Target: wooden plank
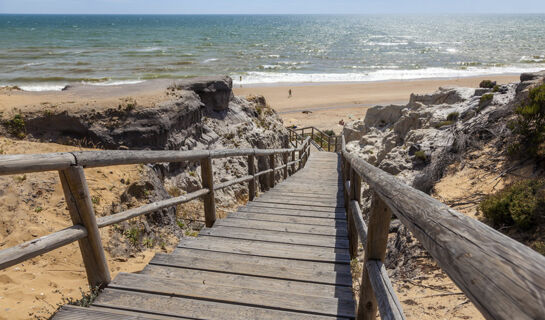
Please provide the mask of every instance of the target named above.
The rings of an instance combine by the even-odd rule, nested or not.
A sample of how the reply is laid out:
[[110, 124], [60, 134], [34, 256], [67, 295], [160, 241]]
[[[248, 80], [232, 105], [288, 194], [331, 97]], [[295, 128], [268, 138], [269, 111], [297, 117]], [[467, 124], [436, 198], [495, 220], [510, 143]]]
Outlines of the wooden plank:
[[375, 260], [371, 260], [366, 263], [366, 269], [368, 270], [369, 276], [378, 305], [380, 312], [381, 320], [404, 320], [405, 318], [401, 304], [396, 295], [388, 276], [385, 268], [382, 262]]
[[215, 196], [214, 189], [213, 172], [212, 161], [210, 157], [208, 157], [201, 160], [201, 166], [202, 186], [210, 191], [209, 193], [203, 196], [204, 211], [205, 219], [205, 223], [207, 227], [212, 227], [216, 219], [216, 215]]
[[[353, 302], [336, 298], [327, 298], [292, 294], [288, 292], [281, 294], [259, 288], [245, 288], [225, 286], [225, 285], [190, 282], [177, 279], [168, 279], [141, 274], [120, 273], [109, 286], [109, 288], [116, 289], [141, 291], [163, 295], [182, 297], [225, 303], [231, 303], [248, 305], [263, 308], [315, 314], [329, 316], [354, 317]], [[202, 316], [206, 315], [203, 309]]]
[[265, 241], [272, 242], [317, 246], [326, 247], [341, 248], [348, 249], [348, 240], [340, 238], [308, 234], [304, 235], [279, 231], [259, 230], [233, 227], [217, 226], [213, 228], [205, 228], [199, 232], [199, 236], [206, 236], [223, 237], [237, 239], [241, 239]]
[[169, 316], [164, 316], [116, 309], [96, 307], [83, 307], [68, 305], [63, 305], [53, 317], [54, 320], [117, 320], [121, 319], [128, 320], [136, 320], [159, 319], [163, 320], [184, 319], [191, 319], [189, 318], [185, 318]]
[[238, 239], [223, 238], [221, 242], [211, 237], [201, 237], [198, 239], [184, 239], [178, 244], [178, 248], [191, 248], [212, 251], [232, 253], [256, 256], [277, 257], [282, 258], [320, 262], [335, 263], [350, 263], [350, 258], [346, 249], [306, 246], [302, 245], [284, 244]]
[[87, 234], [86, 228], [80, 225], [75, 225], [45, 236], [28, 241], [13, 247], [0, 250], [0, 270], [4, 269], [40, 255], [71, 243], [78, 240], [85, 238]]
[[210, 252], [197, 249], [183, 248], [176, 248], [173, 253], [169, 255], [157, 253], [149, 264], [164, 265], [199, 270], [223, 272], [233, 274], [256, 276], [274, 279], [281, 279], [344, 286], [352, 286], [352, 278], [350, 272], [350, 266], [345, 264], [318, 263], [300, 260], [292, 260], [283, 258], [261, 257], [220, 252]]
[[111, 279], [95, 215], [90, 195], [83, 168], [80, 166], [73, 166], [58, 172], [60, 178], [71, 219], [74, 225], [80, 224], [84, 226], [87, 232], [87, 237], [82, 239], [78, 240], [90, 287], [102, 287], [109, 283]]
[[[389, 229], [391, 218], [391, 211], [378, 195], [374, 193], [371, 205], [371, 210], [369, 218], [369, 222], [367, 240], [365, 249], [364, 264], [371, 260], [384, 261], [386, 253], [387, 244]], [[362, 274], [360, 296], [358, 307], [358, 318], [365, 320], [372, 320], [376, 318], [377, 307], [378, 307], [373, 288], [370, 282], [369, 273], [367, 269], [363, 268]]]
[[266, 288], [266, 290], [273, 291], [280, 294], [287, 292], [303, 295], [325, 297], [335, 297], [344, 300], [353, 300], [353, 294], [351, 288], [347, 287], [303, 282], [278, 279], [272, 279], [253, 276], [231, 274], [227, 274], [223, 272], [198, 270], [154, 265], [149, 265], [140, 273], [168, 279], [184, 279], [192, 282], [205, 283], [212, 286], [217, 284], [243, 288]]
[[362, 243], [363, 247], [365, 247], [367, 242], [367, 236], [368, 232], [367, 227], [364, 221], [359, 203], [355, 200], [352, 200], [350, 206], [351, 206], [352, 214], [352, 218], [354, 219], [354, 223], [361, 243]]
[[0, 155], [0, 175], [6, 175], [57, 170], [64, 170], [77, 163], [74, 157], [71, 153], [49, 153], [47, 154], [29, 154], [7, 155]]
[[276, 203], [271, 203], [263, 202], [253, 201], [246, 204], [247, 207], [271, 207], [284, 209], [301, 210], [309, 210], [323, 212], [335, 212], [341, 208], [337, 207], [324, 207], [318, 206], [304, 205]]
[[426, 194], [408, 186], [399, 179], [386, 173], [353, 155], [344, 151], [345, 157], [351, 161], [354, 167], [366, 182], [387, 204], [393, 212], [423, 245], [440, 266], [483, 314], [488, 319], [534, 319], [542, 317], [545, 311], [545, 257], [513, 239], [472, 218], [459, 213]]
[[248, 189], [249, 197], [249, 201], [251, 201], [255, 198], [256, 192], [256, 188], [255, 167], [255, 156], [253, 155], [249, 155], [248, 158], [248, 175], [251, 175], [255, 177], [253, 179], [249, 181]]
[[311, 217], [325, 219], [345, 219], [344, 209], [337, 210], [336, 212], [321, 212], [301, 210], [278, 209], [271, 207], [250, 207], [242, 206], [244, 207], [239, 207], [237, 212], [250, 212], [258, 214], [262, 213], [265, 214], [271, 214], [292, 216]]
[[[356, 201], [358, 207], [360, 202], [361, 196], [361, 179], [355, 170], [351, 169], [350, 172], [350, 183], [349, 198], [346, 202], [345, 207], [349, 209], [350, 202]], [[350, 246], [350, 254], [352, 258], [357, 257], [358, 245], [358, 231], [354, 223], [354, 219], [352, 216], [353, 212], [351, 210], [347, 210], [347, 218], [348, 224], [347, 228], [349, 236]]]
[[272, 171], [268, 176], [268, 188], [274, 188], [275, 184], [275, 176], [276, 172], [275, 165], [275, 155], [273, 154], [272, 153], [269, 157], [269, 168], [273, 170]]
[[310, 225], [314, 225], [333, 226], [337, 228], [346, 228], [347, 226], [346, 221], [333, 219], [328, 219], [309, 217], [302, 217], [281, 215], [269, 214], [262, 213], [240, 212], [229, 214], [228, 218], [243, 219], [247, 219], [264, 221], [268, 221], [290, 223]]
[[126, 220], [140, 216], [147, 213], [154, 212], [160, 210], [164, 208], [172, 207], [176, 205], [181, 203], [185, 203], [205, 195], [209, 193], [209, 189], [200, 189], [200, 190], [184, 195], [163, 200], [144, 205], [139, 207], [130, 209], [122, 212], [107, 216], [97, 218], [97, 224], [99, 228], [105, 227], [111, 225], [122, 222]]
[[103, 293], [95, 300], [94, 305], [104, 307], [129, 309], [139, 312], [143, 312], [191, 318], [192, 319], [223, 319], [227, 320], [256, 319], [272, 320], [277, 319], [281, 320], [294, 319], [308, 320], [315, 319], [332, 319], [332, 317], [325, 317], [321, 316], [255, 307], [184, 298], [175, 296], [161, 295], [112, 289], [105, 289]]
[[226, 226], [239, 227], [263, 230], [281, 231], [305, 234], [311, 234], [324, 235], [336, 237], [347, 237], [347, 231], [344, 229], [336, 229], [331, 227], [323, 226], [295, 225], [288, 223], [261, 221], [237, 219], [228, 219], [221, 219], [216, 222], [216, 225]]
[[297, 197], [283, 197], [275, 195], [268, 195], [264, 194], [255, 199], [254, 198], [254, 202], [265, 203], [269, 203], [278, 204], [276, 203], [284, 204], [288, 204], [308, 206], [328, 207], [339, 208], [343, 208], [344, 206], [343, 202], [338, 199], [335, 199], [331, 201], [326, 200], [308, 199], [301, 198]]

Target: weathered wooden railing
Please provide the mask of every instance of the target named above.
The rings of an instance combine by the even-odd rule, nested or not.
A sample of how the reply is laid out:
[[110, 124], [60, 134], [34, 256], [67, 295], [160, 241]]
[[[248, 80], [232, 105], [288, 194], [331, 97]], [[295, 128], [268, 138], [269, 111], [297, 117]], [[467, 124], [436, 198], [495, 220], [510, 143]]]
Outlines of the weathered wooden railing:
[[[256, 178], [265, 174], [268, 188], [273, 187], [275, 183], [275, 174], [277, 170], [283, 170], [283, 179], [288, 177], [289, 172], [293, 173], [304, 167], [309, 156], [310, 148], [308, 137], [298, 148], [280, 149], [250, 149], [179, 151], [92, 151], [61, 153], [0, 156], [0, 175], [5, 175], [58, 170], [73, 226], [56, 232], [0, 251], [0, 270], [4, 269], [78, 240], [89, 283], [92, 287], [108, 285], [111, 279], [98, 229], [165, 208], [174, 206], [199, 198], [203, 198], [206, 227], [211, 227], [216, 219], [214, 191], [236, 184], [249, 182], [249, 200], [255, 198], [256, 188]], [[120, 165], [171, 162], [183, 162], [186, 161], [201, 161], [202, 189], [185, 195], [155, 202], [108, 216], [96, 218], [83, 168], [101, 167]], [[217, 184], [214, 183], [213, 174], [212, 159], [245, 156], [248, 161], [248, 175]], [[255, 173], [255, 157], [268, 157], [269, 169]], [[282, 155], [283, 164], [275, 168], [276, 155]]]
[[[383, 264], [385, 257], [390, 220], [393, 213], [405, 225], [422, 244], [439, 265], [474, 304], [487, 319], [545, 319], [545, 257], [526, 246], [508, 237], [480, 222], [456, 211], [426, 194], [407, 185], [399, 179], [379, 169], [346, 150], [344, 137], [342, 137], [342, 164], [351, 254], [355, 256], [359, 237], [365, 249], [365, 253], [359, 304], [357, 312], [358, 319], [374, 319], [378, 305], [382, 319], [404, 319], [400, 303], [395, 294]], [[362, 178], [373, 192], [373, 196], [368, 228], [364, 222], [360, 206], [361, 182]]]
[[320, 151], [337, 152], [340, 150], [340, 136], [329, 135], [317, 128], [312, 126], [301, 128], [287, 128], [290, 133], [290, 141], [301, 139], [300, 137], [310, 137], [311, 140]]

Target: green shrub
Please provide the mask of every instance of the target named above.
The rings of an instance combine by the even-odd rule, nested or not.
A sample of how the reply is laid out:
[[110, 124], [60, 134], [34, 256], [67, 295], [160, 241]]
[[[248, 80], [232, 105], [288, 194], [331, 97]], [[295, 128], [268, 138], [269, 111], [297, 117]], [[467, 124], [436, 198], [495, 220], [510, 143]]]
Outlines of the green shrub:
[[496, 84], [496, 82], [494, 81], [488, 80], [484, 80], [480, 82], [479, 87], [482, 88], [493, 88]]
[[14, 135], [18, 137], [19, 138], [24, 138], [26, 134], [26, 130], [24, 117], [20, 114], [16, 114], [12, 119], [7, 121], [5, 124], [9, 133]]
[[445, 120], [450, 121], [457, 121], [459, 117], [459, 112], [452, 112], [447, 115], [447, 119]]
[[442, 121], [434, 125], [435, 128], [439, 128], [444, 126], [448, 126], [454, 124], [454, 121], [450, 120], [444, 120], [446, 121]]
[[421, 151], [416, 151], [414, 155], [416, 159], [423, 161], [427, 161], [428, 157], [424, 151], [420, 150]]
[[545, 84], [543, 84], [530, 90], [528, 99], [514, 110], [519, 119], [508, 125], [514, 133], [520, 135], [521, 139], [518, 143], [521, 145], [519, 149], [521, 153], [529, 155], [533, 157], [545, 157]]
[[494, 94], [483, 94], [485, 95], [481, 96], [480, 101], [480, 105], [483, 105], [488, 103], [492, 101], [494, 96], [492, 95]]
[[480, 210], [486, 218], [496, 225], [514, 225], [523, 230], [531, 228], [533, 225], [544, 217], [545, 207], [545, 180], [523, 180], [509, 186], [500, 191], [486, 197], [479, 205]]
[[329, 129], [327, 130], [322, 131], [327, 135], [330, 136], [335, 136], [335, 132], [333, 130]]
[[493, 90], [491, 91], [495, 92], [499, 92], [500, 86], [498, 85], [494, 85]]

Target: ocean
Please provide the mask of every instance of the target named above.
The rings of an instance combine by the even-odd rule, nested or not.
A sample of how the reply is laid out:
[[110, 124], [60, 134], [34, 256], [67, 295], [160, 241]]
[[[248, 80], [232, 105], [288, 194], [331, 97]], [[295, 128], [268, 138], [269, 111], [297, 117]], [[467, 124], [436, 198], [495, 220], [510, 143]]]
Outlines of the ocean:
[[225, 74], [232, 76], [237, 85], [264, 85], [278, 83], [323, 82], [355, 82], [435, 78], [450, 78], [494, 74], [517, 73], [545, 69], [545, 14], [533, 15], [177, 15], [0, 15], [0, 85], [18, 85], [24, 90], [59, 90], [69, 83], [88, 83], [96, 85], [110, 85], [139, 82], [159, 78], [184, 78], [204, 75]]

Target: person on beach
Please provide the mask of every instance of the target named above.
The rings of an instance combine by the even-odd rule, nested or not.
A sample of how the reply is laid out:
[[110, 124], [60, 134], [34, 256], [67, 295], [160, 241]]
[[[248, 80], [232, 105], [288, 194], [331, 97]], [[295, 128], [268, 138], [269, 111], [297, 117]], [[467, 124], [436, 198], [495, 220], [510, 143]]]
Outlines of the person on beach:
[[292, 96], [292, 91], [293, 90], [289, 89], [288, 96], [288, 98], [291, 98]]

